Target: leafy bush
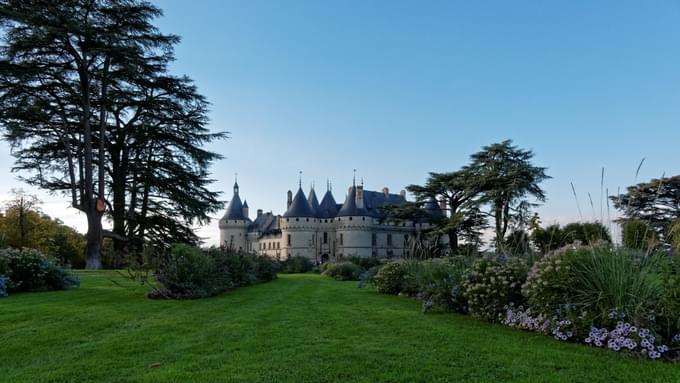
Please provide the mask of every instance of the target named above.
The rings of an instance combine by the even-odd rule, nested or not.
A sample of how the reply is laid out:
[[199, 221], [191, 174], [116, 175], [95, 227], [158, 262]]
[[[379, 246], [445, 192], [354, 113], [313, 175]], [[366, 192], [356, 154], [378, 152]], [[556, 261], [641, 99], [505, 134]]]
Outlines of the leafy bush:
[[156, 288], [148, 296], [152, 298], [173, 298], [177, 299], [188, 298], [198, 298], [213, 295], [223, 290], [227, 282], [224, 280], [225, 276], [218, 276], [216, 266], [213, 258], [203, 253], [200, 249], [184, 244], [174, 244], [168, 253], [163, 258], [156, 273], [156, 281], [160, 284], [160, 288]]
[[403, 263], [405, 262], [395, 261], [394, 262], [390, 262], [381, 267], [373, 279], [373, 282], [378, 292], [386, 294], [391, 294], [396, 295], [405, 291], [407, 273]]
[[169, 254], [163, 257], [156, 274], [156, 281], [160, 285], [149, 293], [149, 298], [162, 298], [187, 299], [211, 296], [229, 289], [240, 287], [256, 283], [270, 281], [276, 278], [275, 262], [267, 257], [247, 254], [229, 249], [213, 248], [203, 251], [197, 248], [183, 244], [176, 244], [171, 247]]
[[421, 300], [423, 312], [438, 311], [467, 312], [467, 302], [463, 295], [462, 282], [465, 265], [452, 259], [432, 259], [425, 261], [419, 262], [418, 267], [414, 269], [414, 278], [419, 291], [418, 295]]
[[327, 265], [323, 274], [336, 280], [343, 281], [354, 280], [358, 280], [364, 270], [361, 266], [358, 265], [351, 262], [346, 261], [344, 262], [334, 263], [330, 263]]
[[550, 253], [534, 263], [521, 290], [527, 298], [528, 303], [532, 310], [549, 318], [556, 316], [561, 317], [566, 316], [565, 311], [574, 311], [569, 304], [574, 301], [574, 282], [576, 275], [576, 265], [584, 263], [590, 256], [587, 252], [570, 250], [569, 248], [563, 248]]
[[20, 249], [7, 248], [0, 250], [0, 275], [4, 275], [5, 279], [3, 283], [5, 292], [60, 290], [79, 285], [79, 279], [69, 274], [53, 259], [44, 255], [36, 250], [24, 248]]
[[367, 257], [351, 256], [346, 257], [340, 257], [335, 263], [346, 262], [350, 262], [361, 267], [362, 269], [367, 270], [371, 268], [382, 264], [379, 258], [375, 257]]
[[484, 258], [475, 263], [463, 282], [464, 296], [467, 300], [470, 314], [477, 318], [489, 321], [500, 321], [503, 317], [509, 304], [517, 306], [523, 304], [524, 298], [521, 292], [521, 286], [525, 281], [527, 273], [527, 267], [524, 261], [519, 259], [513, 259], [507, 260]]
[[281, 272], [286, 273], [305, 273], [311, 271], [313, 267], [311, 260], [305, 257], [301, 256], [292, 256], [282, 262], [281, 267]]

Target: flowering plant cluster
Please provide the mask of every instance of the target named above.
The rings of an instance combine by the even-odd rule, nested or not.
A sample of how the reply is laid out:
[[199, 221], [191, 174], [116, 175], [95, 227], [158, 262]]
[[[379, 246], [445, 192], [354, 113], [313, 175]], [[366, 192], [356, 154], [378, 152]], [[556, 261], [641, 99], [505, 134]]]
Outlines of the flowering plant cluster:
[[0, 250], [0, 296], [6, 295], [10, 292], [21, 291], [34, 291], [59, 290], [75, 286], [79, 286], [79, 280], [76, 276], [72, 276], [65, 270], [53, 259], [35, 250], [29, 249], [15, 249], [9, 248]]
[[477, 318], [490, 321], [502, 321], [506, 306], [524, 304], [524, 298], [521, 292], [521, 287], [525, 280], [527, 269], [526, 265], [522, 260], [516, 259], [507, 260], [483, 259], [475, 263], [463, 281], [464, 296], [467, 300], [470, 314]]
[[603, 328], [592, 327], [588, 336], [584, 341], [586, 343], [596, 347], [605, 347], [614, 351], [626, 351], [638, 353], [646, 356], [652, 359], [657, 359], [670, 350], [666, 344], [658, 344], [657, 338], [649, 329], [643, 328], [639, 328], [627, 322], [619, 321], [614, 329], [610, 330]]
[[566, 341], [574, 337], [573, 322], [568, 319], [564, 319], [552, 318], [554, 319], [545, 318], [543, 314], [533, 314], [531, 309], [524, 309], [522, 305], [516, 308], [512, 305], [507, 305], [505, 317], [501, 323], [507, 326], [540, 333], [553, 335], [554, 339]]
[[522, 287], [522, 291], [531, 307], [543, 313], [553, 313], [564, 309], [564, 303], [574, 301], [571, 295], [575, 273], [574, 266], [578, 262], [585, 257], [584, 253], [575, 251], [570, 248], [561, 248], [535, 262], [528, 274], [526, 281]]
[[8, 290], [7, 286], [9, 281], [9, 277], [2, 275], [0, 275], [0, 297], [4, 297], [8, 295], [7, 288]]

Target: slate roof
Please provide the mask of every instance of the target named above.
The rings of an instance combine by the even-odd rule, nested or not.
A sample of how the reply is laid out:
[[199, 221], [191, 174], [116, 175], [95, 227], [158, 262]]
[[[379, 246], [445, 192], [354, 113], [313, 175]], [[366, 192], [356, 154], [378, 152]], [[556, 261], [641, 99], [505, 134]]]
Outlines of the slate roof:
[[375, 218], [381, 217], [382, 213], [382, 208], [386, 205], [400, 205], [406, 202], [405, 198], [398, 194], [388, 194], [386, 195], [382, 192], [371, 191], [363, 190], [364, 207], [368, 215]]
[[363, 208], [358, 208], [356, 204], [356, 186], [352, 186], [350, 189], [345, 201], [340, 210], [336, 215], [337, 217], [350, 216], [363, 216], [367, 215], [367, 211]]
[[308, 200], [310, 207], [311, 210], [314, 215], [315, 217], [316, 215], [317, 217], [320, 206], [314, 190], [314, 188], [311, 188], [309, 195]]
[[294, 197], [290, 206], [283, 216], [286, 217], [314, 217], [315, 215], [312, 211], [308, 201], [300, 187]]
[[259, 215], [252, 223], [248, 228], [248, 232], [259, 232], [260, 236], [268, 234], [274, 234], [280, 232], [279, 223], [278, 217], [269, 212]]
[[235, 183], [234, 188], [234, 193], [233, 197], [229, 203], [227, 207], [226, 211], [222, 219], [225, 220], [247, 220], [248, 218], [244, 216], [243, 211], [243, 205], [239, 196], [238, 191], [238, 184]]
[[317, 211], [317, 218], [334, 218], [337, 214], [339, 209], [337, 204], [330, 190], [328, 190], [325, 194]]

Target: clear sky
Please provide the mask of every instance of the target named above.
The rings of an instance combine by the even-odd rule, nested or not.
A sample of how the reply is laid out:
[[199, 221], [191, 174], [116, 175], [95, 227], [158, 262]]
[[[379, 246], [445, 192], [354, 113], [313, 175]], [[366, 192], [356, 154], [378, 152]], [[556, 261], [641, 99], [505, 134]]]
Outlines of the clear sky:
[[[423, 183], [429, 171], [458, 170], [480, 146], [510, 138], [519, 146], [535, 151], [535, 164], [548, 167], [547, 203], [538, 210], [545, 222], [566, 222], [580, 219], [569, 182], [575, 185], [585, 220], [594, 218], [586, 193], [590, 191], [599, 218], [601, 168], [605, 167], [605, 186], [612, 192], [633, 183], [638, 162], [645, 157], [638, 181], [680, 172], [680, 3], [676, 1], [460, 1], [199, 1], [156, 1], [166, 14], [156, 22], [162, 30], [183, 36], [172, 71], [192, 77], [212, 104], [211, 129], [231, 131], [231, 138], [210, 146], [227, 157], [214, 166], [215, 187], [229, 200], [235, 171], [252, 215], [257, 208], [283, 213], [287, 190], [296, 188], [300, 169], [306, 191], [312, 181], [322, 190], [328, 177], [333, 183], [336, 200], [342, 202], [354, 168], [368, 189], [379, 190], [385, 186], [396, 192], [411, 183]], [[79, 228], [85, 228], [85, 218], [68, 209], [64, 198], [42, 195], [46, 211]], [[0, 152], [0, 173], [5, 179], [0, 194], [23, 185], [10, 173], [11, 159], [6, 142]], [[200, 232], [213, 244], [219, 234], [215, 222]]]

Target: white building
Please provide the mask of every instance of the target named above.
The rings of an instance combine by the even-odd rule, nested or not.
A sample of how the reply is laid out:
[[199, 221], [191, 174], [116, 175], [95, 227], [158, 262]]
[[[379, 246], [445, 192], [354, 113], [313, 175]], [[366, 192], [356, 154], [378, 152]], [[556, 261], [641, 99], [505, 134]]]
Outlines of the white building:
[[[241, 202], [238, 183], [235, 183], [233, 196], [223, 217], [219, 222], [220, 236], [220, 244], [226, 247], [266, 255], [282, 260], [290, 256], [304, 256], [319, 263], [346, 256], [393, 258], [408, 255], [410, 242], [416, 236], [428, 225], [422, 221], [416, 220], [397, 221], [384, 218], [382, 208], [387, 205], [399, 205], [406, 202], [405, 191], [398, 194], [390, 194], [388, 188], [383, 188], [382, 192], [364, 190], [363, 185], [352, 185], [349, 189], [343, 204], [336, 203], [329, 186], [319, 204], [314, 187], [307, 198], [300, 185], [294, 196], [292, 192], [288, 190], [287, 209], [283, 215], [275, 215], [258, 210], [254, 222], [249, 217], [249, 210], [247, 202]], [[432, 199], [425, 204], [425, 208], [433, 214], [444, 214], [442, 207]]]

